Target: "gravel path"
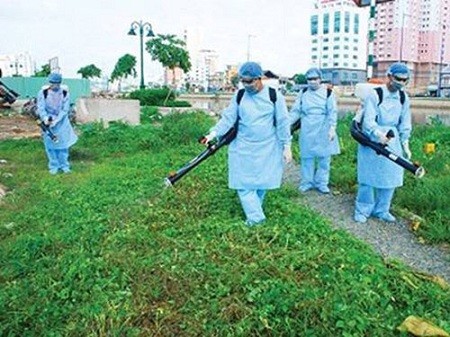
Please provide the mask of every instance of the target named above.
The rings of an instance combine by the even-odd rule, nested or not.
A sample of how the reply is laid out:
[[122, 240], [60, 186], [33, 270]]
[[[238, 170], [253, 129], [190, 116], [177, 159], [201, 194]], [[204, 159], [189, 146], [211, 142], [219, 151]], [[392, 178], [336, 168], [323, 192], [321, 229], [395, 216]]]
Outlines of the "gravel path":
[[[415, 270], [442, 277], [450, 284], [450, 253], [445, 249], [420, 243], [414, 234], [410, 231], [406, 221], [400, 219], [394, 224], [389, 224], [382, 221], [370, 218], [366, 224], [361, 224], [353, 221], [354, 201], [354, 195], [334, 195], [332, 194], [324, 195], [315, 191], [310, 191], [303, 194], [299, 201], [312, 209], [328, 218], [333, 225], [337, 228], [343, 229], [369, 244], [380, 254], [385, 258], [396, 259], [401, 261]], [[284, 178], [286, 183], [298, 186], [299, 182], [299, 168], [298, 164], [291, 164], [286, 167]]]

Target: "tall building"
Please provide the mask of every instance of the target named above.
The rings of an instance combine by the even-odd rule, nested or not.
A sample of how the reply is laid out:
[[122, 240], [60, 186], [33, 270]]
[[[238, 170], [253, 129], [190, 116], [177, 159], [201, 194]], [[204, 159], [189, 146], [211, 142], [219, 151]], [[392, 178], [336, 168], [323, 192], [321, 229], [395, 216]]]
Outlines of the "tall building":
[[315, 8], [310, 18], [311, 40], [311, 64], [322, 69], [323, 75], [323, 80], [331, 83], [335, 85], [350, 85], [366, 80], [367, 42], [367, 33], [368, 27], [367, 22], [368, 14], [364, 9], [358, 8], [352, 0], [317, 0], [315, 4]]
[[192, 68], [188, 75], [188, 80], [193, 87], [197, 87], [202, 91], [207, 91], [212, 88], [217, 81], [215, 75], [218, 70], [218, 55], [216, 51], [209, 49], [201, 49], [195, 54], [196, 58], [192, 60]]
[[446, 64], [450, 63], [450, 0], [397, 0], [392, 2], [388, 2], [377, 5], [376, 24], [375, 22], [376, 36], [374, 43], [375, 66], [374, 73], [375, 77], [383, 77], [390, 63], [398, 61], [405, 62], [411, 70], [412, 76], [410, 83], [410, 87], [420, 90], [431, 84], [439, 84], [439, 75]]
[[17, 76], [21, 76], [28, 77], [34, 75], [35, 71], [32, 59], [29, 53], [25, 52], [12, 55], [0, 55], [0, 77]]

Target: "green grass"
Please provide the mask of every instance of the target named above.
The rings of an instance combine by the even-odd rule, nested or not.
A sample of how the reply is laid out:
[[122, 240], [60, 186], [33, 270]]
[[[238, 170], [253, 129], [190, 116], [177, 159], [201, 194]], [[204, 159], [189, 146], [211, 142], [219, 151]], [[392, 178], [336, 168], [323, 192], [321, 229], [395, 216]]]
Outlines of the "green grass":
[[268, 218], [267, 225], [251, 229], [243, 226], [243, 215], [235, 193], [227, 189], [226, 151], [220, 151], [185, 177], [173, 189], [163, 189], [163, 178], [204, 149], [194, 142], [213, 122], [203, 114], [173, 115], [133, 129], [118, 123], [105, 130], [98, 125], [85, 126], [79, 142], [72, 150], [73, 174], [55, 176], [48, 175], [43, 147], [39, 140], [0, 142], [0, 157], [9, 163], [0, 167], [2, 182], [13, 190], [0, 206], [0, 336], [359, 336], [406, 336], [395, 329], [411, 313], [428, 319], [450, 332], [450, 292], [420, 277], [394, 261], [384, 261], [367, 246], [343, 231], [333, 229], [327, 221], [310, 210], [298, 204], [296, 189], [287, 186], [268, 194], [265, 207]]

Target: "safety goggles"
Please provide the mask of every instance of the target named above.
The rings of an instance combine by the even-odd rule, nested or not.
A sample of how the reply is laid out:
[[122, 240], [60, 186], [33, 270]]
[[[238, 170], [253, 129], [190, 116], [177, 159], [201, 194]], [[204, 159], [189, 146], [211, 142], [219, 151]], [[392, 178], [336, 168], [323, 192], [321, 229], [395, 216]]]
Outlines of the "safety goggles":
[[314, 81], [319, 80], [319, 77], [309, 77], [308, 76], [307, 81]]
[[251, 84], [257, 79], [255, 78], [251, 79], [247, 79], [241, 78], [240, 81], [244, 84]]
[[399, 77], [395, 75], [393, 75], [393, 77], [396, 81], [400, 82], [404, 82], [406, 83], [409, 79], [410, 78]]

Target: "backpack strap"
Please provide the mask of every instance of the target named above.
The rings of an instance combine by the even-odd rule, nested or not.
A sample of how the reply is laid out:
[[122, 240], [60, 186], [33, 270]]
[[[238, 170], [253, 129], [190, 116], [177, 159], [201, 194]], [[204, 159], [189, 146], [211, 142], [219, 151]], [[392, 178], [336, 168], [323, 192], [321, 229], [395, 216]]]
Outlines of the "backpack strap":
[[245, 89], [240, 89], [237, 94], [237, 96], [236, 100], [238, 105], [240, 105], [241, 102], [244, 94], [245, 93]]
[[405, 92], [401, 90], [399, 90], [400, 100], [400, 101], [402, 105], [403, 106], [405, 102], [406, 98]]
[[[271, 87], [269, 87], [269, 94], [270, 100], [275, 106], [277, 99], [277, 94], [275, 89]], [[238, 93], [237, 94], [236, 101], [238, 105], [239, 106], [242, 100], [243, 96], [245, 92], [245, 89], [239, 89]], [[274, 114], [274, 124], [276, 127], [276, 118]], [[236, 123], [238, 123], [239, 118], [239, 111]]]
[[[332, 90], [331, 88], [327, 88], [327, 98], [329, 98], [331, 96]], [[305, 93], [306, 92], [308, 88], [303, 88], [302, 91], [302, 93]]]
[[[46, 99], [48, 95], [48, 91], [49, 89], [47, 88], [43, 90], [44, 99]], [[63, 89], [63, 98], [65, 98], [67, 96], [68, 92], [67, 90]]]
[[[383, 99], [383, 91], [381, 87], [376, 87], [375, 90], [378, 96], [379, 100], [378, 106], [382, 103]], [[400, 102], [402, 106], [404, 105], [406, 98], [405, 92], [401, 90], [399, 90]]]
[[378, 96], [379, 101], [378, 106], [382, 103], [383, 99], [383, 91], [381, 87], [377, 87], [373, 90], [375, 90]]
[[[270, 99], [273, 104], [275, 104], [277, 100], [277, 96], [275, 88], [269, 87], [269, 93]], [[240, 89], [237, 94], [237, 96], [236, 100], [238, 105], [240, 105], [241, 102], [244, 94], [245, 93], [245, 89]]]
[[270, 99], [273, 104], [275, 104], [277, 100], [277, 96], [276, 91], [274, 88], [270, 87], [269, 88], [269, 93]]

